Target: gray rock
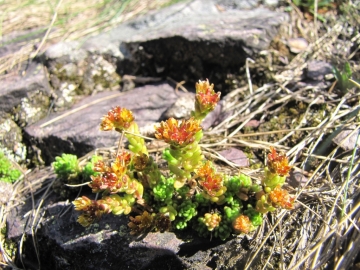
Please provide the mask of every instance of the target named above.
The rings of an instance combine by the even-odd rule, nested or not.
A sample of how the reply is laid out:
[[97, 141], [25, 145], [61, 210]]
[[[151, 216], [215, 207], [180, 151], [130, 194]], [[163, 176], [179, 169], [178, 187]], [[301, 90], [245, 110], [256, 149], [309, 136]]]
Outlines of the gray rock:
[[5, 182], [1, 181], [0, 182], [0, 203], [3, 205], [7, 204], [9, 201], [12, 195], [13, 189], [13, 185], [10, 183]]
[[306, 39], [302, 38], [291, 38], [287, 40], [287, 44], [291, 52], [297, 54], [307, 49], [308, 47], [308, 42]]
[[10, 159], [17, 162], [23, 162], [26, 158], [26, 146], [22, 142], [22, 129], [6, 114], [1, 117], [0, 115], [0, 148], [3, 153]]
[[0, 147], [7, 157], [12, 160], [19, 163], [23, 163], [26, 160], [27, 150], [23, 140], [21, 128], [32, 124], [46, 116], [50, 103], [52, 92], [48, 81], [48, 77], [43, 65], [35, 62], [31, 62], [28, 66], [24, 68], [18, 73], [13, 72], [4, 77], [0, 86]]
[[[106, 46], [102, 50], [93, 48], [83, 49], [79, 41], [73, 41], [69, 42], [64, 42], [56, 44], [47, 49], [43, 57], [44, 58], [50, 74], [50, 80], [52, 85], [57, 91], [57, 97], [53, 108], [57, 110], [71, 106], [77, 100], [75, 96], [82, 95], [89, 95], [94, 93], [119, 87], [120, 77], [116, 71], [115, 59], [120, 56], [118, 52], [112, 48], [115, 44], [110, 44], [108, 50]], [[113, 52], [113, 56], [108, 54]]]
[[302, 187], [307, 183], [308, 179], [302, 172], [293, 170], [289, 172], [291, 173], [290, 174], [289, 177], [287, 181], [288, 184], [294, 188]]
[[47, 75], [42, 64], [31, 62], [28, 67], [20, 74], [13, 74], [3, 79], [0, 88], [0, 112], [12, 113], [16, 122], [22, 127], [35, 122], [44, 117], [47, 113], [50, 103], [50, 98], [52, 94], [52, 91], [49, 85]]
[[278, 0], [265, 0], [263, 1], [264, 5], [269, 6], [276, 6], [280, 3], [279, 2]]
[[231, 8], [219, 9], [219, 1], [207, 1], [197, 0], [177, 4], [140, 18], [120, 26], [106, 33], [90, 38], [84, 43], [83, 48], [87, 49], [96, 47], [99, 42], [119, 46], [123, 59], [118, 58], [117, 67], [120, 74], [129, 74], [156, 77], [160, 76], [164, 77], [168, 76], [178, 81], [184, 80], [188, 82], [208, 78], [221, 88], [226, 71], [237, 71], [245, 62], [246, 57], [255, 57], [258, 52], [267, 48], [277, 32], [279, 25], [288, 19], [288, 15], [263, 8], [256, 8], [252, 10], [239, 10], [235, 2], [243, 3], [247, 1], [229, 1]]
[[139, 127], [142, 127], [159, 121], [164, 112], [180, 97], [186, 93], [180, 92], [176, 93], [174, 89], [168, 84], [160, 84], [158, 85], [149, 85], [137, 88], [131, 91], [123, 93], [117, 92], [103, 92], [90, 97], [85, 98], [69, 111], [65, 112], [63, 118], [59, 118], [61, 114], [52, 115], [26, 128], [25, 133], [32, 144], [37, 146], [42, 152], [42, 156], [46, 161], [51, 162], [55, 157], [64, 153], [72, 153], [81, 156], [96, 148], [113, 146], [117, 144], [119, 137], [119, 133], [115, 132], [108, 132], [100, 131], [99, 127], [100, 123], [100, 118], [106, 114], [112, 107], [116, 106], [125, 107], [133, 112]]
[[255, 0], [219, 0], [215, 1], [218, 5], [223, 7], [227, 9], [247, 9], [254, 8], [257, 6], [259, 1]]
[[194, 104], [195, 97], [194, 93], [186, 93], [186, 94], [176, 100], [176, 101], [164, 114], [164, 118], [172, 118], [170, 117], [177, 119], [190, 118], [191, 114], [191, 111], [194, 111], [195, 107], [195, 102]]
[[245, 154], [244, 153], [244, 152], [239, 149], [232, 147], [221, 151], [219, 151], [219, 154], [229, 161], [234, 163], [239, 166], [244, 167], [248, 167], [249, 165], [249, 160]]
[[229, 102], [231, 102], [227, 95], [221, 100], [220, 100], [214, 110], [208, 114], [202, 123], [202, 127], [204, 130], [208, 130], [210, 128], [219, 124], [232, 115], [234, 112], [230, 110], [226, 109]]
[[83, 60], [87, 57], [87, 53], [85, 50], [81, 49], [81, 43], [78, 41], [71, 41], [69, 42], [61, 42], [53, 45], [49, 47], [46, 51], [44, 55], [46, 58], [46, 60], [54, 60], [58, 63], [60, 63], [79, 62]]
[[99, 92], [107, 90], [114, 90], [119, 88], [120, 76], [116, 72], [116, 66], [104, 59], [104, 57], [100, 55], [90, 55], [87, 60], [87, 66], [84, 73], [83, 80], [80, 87], [83, 93], [88, 95], [95, 92]]
[[333, 73], [332, 69], [333, 69], [331, 65], [328, 63], [321, 61], [310, 61], [308, 64], [306, 71], [306, 78], [311, 80], [314, 81], [320, 81], [324, 80], [326, 75], [331, 74]]
[[28, 44], [28, 42], [33, 40], [38, 39], [40, 40], [44, 35], [46, 31], [46, 29], [42, 28], [34, 28], [30, 27], [30, 29], [28, 29], [17, 31], [13, 31], [7, 34], [3, 35], [2, 35], [0, 43], [0, 57], [9, 56], [12, 54], [16, 54], [19, 51], [24, 48], [24, 44]]
[[255, 8], [258, 1], [253, 0], [241, 1], [213, 1], [196, 0], [173, 5], [119, 26], [111, 31], [87, 39], [82, 42], [74, 41], [56, 44], [51, 47], [45, 52], [44, 56], [50, 75], [51, 84], [56, 91], [57, 98], [54, 104], [54, 109], [59, 110], [70, 106], [75, 103], [77, 95], [82, 94], [87, 95], [108, 89], [115, 89], [119, 84], [121, 75], [128, 74], [149, 77], [170, 77], [178, 81], [184, 80], [188, 82], [208, 78], [218, 85], [218, 90], [223, 89], [225, 80], [224, 73], [237, 71], [245, 62], [246, 57], [254, 57], [259, 52], [267, 48], [275, 35], [280, 24], [288, 20], [287, 14], [273, 11], [263, 8]]
[[[39, 214], [35, 220], [31, 220], [31, 215], [25, 215], [31, 208], [32, 201], [27, 199], [27, 203], [13, 208], [7, 219], [7, 234], [8, 238], [15, 241], [21, 238], [25, 231], [25, 236], [22, 251], [23, 256], [22, 261], [27, 269], [60, 269], [64, 270], [81, 269], [190, 269], [198, 269], [198, 270], [219, 268], [224, 269], [243, 269], [243, 268], [252, 251], [245, 249], [241, 241], [246, 240], [242, 235], [224, 242], [216, 239], [200, 238], [190, 230], [183, 232], [150, 233], [139, 236], [131, 236], [127, 224], [129, 220], [127, 216], [115, 216], [111, 214], [103, 216], [101, 220], [84, 229], [76, 220], [79, 213], [73, 210], [73, 206], [67, 202], [51, 203], [57, 198], [50, 196], [43, 202], [44, 207], [39, 210]], [[38, 263], [33, 241], [35, 239], [41, 264]], [[30, 229], [31, 223], [38, 224], [36, 231]]]
[[[357, 128], [355, 125], [351, 125], [341, 130], [332, 140], [335, 144], [340, 146], [343, 149], [347, 151], [350, 151], [354, 149], [355, 146], [356, 148], [356, 143], [359, 131], [359, 130], [356, 132], [353, 131]], [[360, 146], [360, 142], [358, 142], [358, 146]]]

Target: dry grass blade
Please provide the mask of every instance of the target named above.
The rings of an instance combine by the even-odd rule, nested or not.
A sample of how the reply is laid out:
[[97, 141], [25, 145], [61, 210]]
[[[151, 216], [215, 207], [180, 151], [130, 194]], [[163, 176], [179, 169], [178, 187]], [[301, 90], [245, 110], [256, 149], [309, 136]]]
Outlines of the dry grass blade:
[[72, 1], [68, 0], [61, 0], [57, 1], [53, 0], [46, 1], [42, 0], [36, 1], [29, 0], [21, 1], [12, 1], [6, 0], [0, 2], [0, 39], [4, 45], [18, 44], [23, 48], [12, 55], [0, 55], [0, 74], [10, 70], [27, 60], [46, 50], [50, 45], [60, 41], [66, 41], [78, 39], [89, 35], [93, 35], [103, 31], [109, 30], [119, 24], [149, 11], [172, 3], [172, 0], [127, 0], [123, 1], [107, 0]]
[[347, 221], [354, 213], [358, 211], [360, 207], [360, 203], [358, 203], [350, 213], [345, 217], [328, 232], [325, 236], [320, 239], [314, 247], [310, 250], [308, 252], [294, 267], [294, 269], [296, 269], [300, 267], [309, 257], [321, 247], [323, 243], [337, 231], [341, 225]]
[[98, 103], [107, 100], [123, 95], [123, 93], [118, 93], [99, 99], [79, 107], [71, 110], [65, 113], [46, 122], [39, 126], [42, 128], [45, 127], [70, 115], [77, 112], [90, 106]]

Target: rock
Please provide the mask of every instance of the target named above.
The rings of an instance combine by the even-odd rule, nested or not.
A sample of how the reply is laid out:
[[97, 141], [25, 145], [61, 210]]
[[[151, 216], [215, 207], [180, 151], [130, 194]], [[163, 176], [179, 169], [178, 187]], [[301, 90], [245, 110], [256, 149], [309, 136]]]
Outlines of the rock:
[[195, 110], [195, 102], [194, 104], [195, 97], [194, 93], [186, 93], [186, 94], [176, 100], [176, 101], [164, 114], [164, 118], [167, 119], [173, 117], [171, 118], [179, 119], [190, 118], [191, 114], [192, 113], [190, 112]]
[[308, 179], [302, 172], [298, 171], [291, 171], [287, 181], [288, 184], [294, 188], [302, 187], [307, 183]]
[[[243, 247], [240, 240], [244, 237], [240, 236], [224, 242], [216, 239], [200, 238], [194, 234], [192, 230], [188, 230], [181, 232], [150, 233], [139, 236], [132, 236], [127, 225], [129, 221], [128, 216], [115, 216], [111, 214], [103, 216], [99, 221], [86, 228], [75, 222], [79, 213], [73, 210], [73, 206], [66, 202], [51, 203], [57, 199], [50, 195], [43, 203], [44, 207], [39, 209], [39, 214], [35, 220], [29, 220], [33, 215], [26, 214], [31, 209], [32, 201], [28, 199], [24, 205], [19, 205], [13, 208], [7, 219], [7, 238], [17, 242], [25, 232], [22, 251], [22, 261], [27, 269], [60, 269], [64, 270], [81, 269], [194, 269], [200, 270], [217, 268], [226, 269], [243, 269], [251, 251]], [[33, 242], [35, 238], [41, 265], [38, 264]], [[37, 224], [36, 230], [30, 228], [32, 223]], [[36, 202], [42, 198], [36, 197]]]
[[254, 8], [258, 5], [258, 1], [256, 0], [216, 0], [215, 3], [225, 9], [249, 9]]
[[237, 70], [244, 64], [247, 57], [255, 58], [257, 53], [269, 47], [271, 41], [276, 34], [280, 24], [289, 19], [287, 14], [273, 11], [263, 8], [255, 8], [251, 10], [241, 10], [244, 3], [249, 1], [228, 1], [229, 5], [224, 4], [225, 8], [218, 8], [223, 1], [208, 1], [197, 0], [189, 2], [175, 4], [120, 26], [106, 33], [90, 38], [84, 42], [83, 48], [87, 50], [98, 46], [100, 39], [101, 43], [119, 45], [123, 59], [118, 58], [117, 67], [120, 74], [128, 74], [155, 77], [170, 77], [177, 81], [185, 81], [189, 82], [209, 78], [220, 90], [225, 80], [224, 73]]
[[[88, 95], [97, 92], [119, 88], [120, 78], [116, 71], [115, 59], [119, 56], [115, 50], [86, 50], [82, 48], [80, 42], [75, 41], [65, 42], [56, 44], [48, 48], [44, 54], [44, 58], [50, 74], [50, 80], [52, 85], [57, 91], [57, 98], [55, 102], [55, 110], [72, 105], [76, 100], [76, 96], [80, 94]], [[92, 54], [101, 52], [105, 54], [111, 52], [115, 54], [107, 57], [101, 54]]]
[[[65, 269], [155, 269], [151, 264], [157, 264], [157, 260], [161, 260], [165, 265], [171, 263], [172, 269], [181, 269], [182, 263], [176, 259], [176, 253], [178, 252], [183, 241], [179, 239], [172, 233], [150, 233], [142, 237], [134, 237], [129, 234], [129, 230], [127, 226], [128, 221], [128, 217], [108, 215], [88, 228], [84, 228], [75, 221], [78, 214], [71, 209], [68, 213], [62, 216], [60, 214], [68, 207], [73, 207], [65, 203], [57, 203], [47, 207], [45, 216], [47, 221], [42, 222], [42, 228], [38, 231], [40, 256], [41, 268], [46, 269], [58, 268]], [[33, 248], [31, 248], [31, 240], [25, 244], [25, 252], [28, 262], [37, 263]]]
[[[11, 31], [10, 33], [6, 34], [3, 33], [0, 43], [0, 57], [9, 56], [16, 53], [21, 50], [24, 50], [24, 44], [28, 44], [28, 42], [36, 39], [40, 40], [46, 34], [46, 29], [42, 28], [36, 28], [30, 27], [27, 29], [23, 30]], [[6, 69], [7, 73], [12, 72], [8, 69], [12, 69], [14, 67], [9, 66], [7, 70]], [[11, 63], [12, 65], [15, 63]]]
[[[356, 143], [359, 131], [359, 130], [356, 132], [353, 131], [357, 128], [355, 125], [351, 125], [342, 129], [332, 140], [335, 144], [339, 146], [346, 151], [350, 151], [354, 149], [355, 146], [356, 148]], [[358, 146], [360, 146], [360, 141], [358, 141]], [[349, 134], [352, 133], [351, 135]]]
[[234, 163], [239, 166], [244, 167], [248, 167], [249, 165], [249, 161], [247, 157], [244, 153], [244, 152], [236, 148], [232, 147], [231, 148], [224, 150], [220, 151], [219, 154], [229, 161]]
[[182, 92], [177, 92], [168, 84], [165, 83], [156, 85], [146, 85], [124, 93], [107, 91], [85, 98], [70, 110], [65, 112], [62, 119], [60, 114], [54, 114], [26, 128], [25, 133], [31, 143], [41, 149], [43, 159], [47, 162], [53, 161], [55, 157], [64, 153], [72, 153], [81, 156], [96, 148], [117, 145], [120, 134], [116, 132], [105, 132], [99, 130], [100, 118], [108, 112], [112, 107], [116, 106], [125, 107], [132, 111], [140, 128], [144, 126], [158, 122], [165, 111], [180, 97], [186, 94]]
[[49, 47], [46, 51], [44, 55], [45, 56], [47, 61], [49, 61], [55, 60], [57, 64], [58, 63], [74, 63], [79, 62], [83, 60], [87, 57], [87, 53], [85, 50], [81, 49], [81, 43], [78, 41], [72, 41], [68, 42], [61, 42], [53, 45]]
[[0, 86], [0, 112], [13, 113], [15, 120], [21, 128], [22, 127], [34, 123], [44, 117], [47, 113], [50, 103], [50, 98], [52, 94], [52, 91], [49, 84], [47, 75], [42, 64], [31, 62], [27, 68], [23, 70], [21, 74], [12, 74], [4, 78]]
[[260, 121], [255, 119], [253, 119], [249, 121], [245, 124], [244, 128], [245, 127], [253, 129], [258, 128], [260, 124]]
[[305, 74], [306, 78], [313, 81], [322, 81], [324, 80], [326, 75], [331, 74], [333, 73], [333, 69], [331, 65], [328, 63], [321, 61], [317, 61], [316, 60], [308, 62], [307, 67]]
[[226, 106], [229, 101], [225, 95], [224, 99], [220, 100], [217, 105], [213, 111], [209, 113], [203, 121], [201, 125], [204, 130], [208, 130], [208, 129], [217, 125], [224, 121], [227, 117], [230, 117], [233, 113], [232, 111], [226, 110]]
[[4, 205], [8, 203], [12, 195], [13, 189], [13, 187], [12, 183], [8, 183], [6, 182], [0, 181], [0, 201], [1, 205]]
[[25, 161], [27, 153], [23, 140], [21, 128], [34, 123], [42, 118], [46, 116], [49, 107], [52, 94], [47, 75], [42, 64], [30, 62], [29, 66], [23, 69], [18, 73], [9, 73], [2, 81], [0, 88], [0, 147], [7, 157], [14, 161], [21, 163]]
[[309, 45], [307, 41], [303, 38], [291, 38], [287, 40], [287, 45], [288, 45], [291, 52], [297, 54], [307, 49], [308, 45]]
[[6, 114], [0, 117], [0, 146], [1, 150], [0, 151], [4, 153], [8, 158], [19, 163], [25, 161], [27, 152], [26, 147], [22, 142], [22, 131], [20, 127]]
[[116, 66], [103, 58], [105, 57], [98, 55], [91, 55], [87, 60], [87, 64], [82, 83], [80, 87], [83, 93], [88, 95], [95, 92], [100, 92], [106, 90], [114, 90], [119, 88], [120, 76], [116, 72]]
[[278, 6], [279, 2], [278, 0], [265, 0], [263, 1], [264, 5], [269, 6], [274, 6], [272, 7]]

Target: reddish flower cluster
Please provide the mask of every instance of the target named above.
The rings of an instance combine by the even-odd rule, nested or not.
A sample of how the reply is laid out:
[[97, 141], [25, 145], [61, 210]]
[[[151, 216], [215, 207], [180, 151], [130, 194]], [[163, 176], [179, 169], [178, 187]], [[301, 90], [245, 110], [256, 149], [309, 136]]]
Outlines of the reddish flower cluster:
[[92, 180], [89, 185], [94, 193], [101, 192], [107, 190], [110, 194], [114, 194], [120, 192], [125, 192], [128, 194], [133, 194], [140, 199], [142, 196], [142, 188], [141, 184], [137, 180], [131, 179], [127, 172], [127, 167], [131, 161], [131, 157], [130, 153], [126, 152], [121, 152], [117, 157], [115, 161], [110, 168], [102, 161], [97, 162], [94, 167], [94, 171], [101, 173], [96, 176], [91, 176]]
[[202, 165], [196, 171], [197, 176], [201, 179], [198, 181], [200, 185], [208, 195], [217, 201], [221, 199], [226, 190], [226, 188], [223, 184], [223, 178], [221, 174], [216, 173], [213, 167], [212, 166], [210, 161], [208, 161]]
[[130, 110], [116, 106], [107, 113], [109, 114], [106, 115], [101, 119], [102, 121], [100, 125], [100, 129], [104, 131], [107, 131], [115, 129], [115, 130], [120, 132], [124, 130], [129, 128], [134, 119], [132, 112]]
[[129, 153], [123, 152], [118, 156], [114, 162], [111, 167], [108, 166], [102, 161], [97, 162], [94, 166], [94, 171], [101, 173], [92, 177], [91, 176], [92, 180], [89, 185], [94, 193], [99, 192], [103, 192], [101, 191], [108, 190], [112, 194], [119, 192], [129, 181], [129, 177], [126, 173], [127, 167], [130, 161], [130, 157], [131, 157]]
[[218, 102], [220, 98], [220, 92], [216, 93], [215, 92], [213, 88], [214, 88], [214, 84], [210, 84], [208, 80], [204, 81], [199, 81], [199, 83], [196, 83], [196, 92], [195, 111], [200, 114], [206, 114], [214, 109]]
[[114, 173], [115, 173], [119, 176], [125, 174], [128, 166], [131, 160], [131, 154], [128, 152], [122, 151], [117, 157], [115, 161], [112, 165], [112, 169]]
[[179, 146], [183, 147], [195, 141], [195, 134], [201, 130], [200, 123], [193, 118], [187, 120], [183, 120], [179, 123], [177, 119], [171, 118], [165, 122], [161, 122], [160, 126], [156, 127], [155, 136], [157, 139], [161, 139], [170, 144], [171, 145]]
[[279, 186], [278, 185], [275, 189], [270, 192], [269, 197], [273, 205], [279, 206], [281, 207], [289, 210], [294, 208], [294, 202], [295, 198], [289, 195], [287, 191], [283, 189]]
[[283, 153], [278, 154], [274, 147], [270, 147], [270, 151], [271, 151], [268, 155], [267, 161], [267, 165], [271, 173], [276, 174], [280, 176], [286, 176], [288, 175], [291, 168], [288, 163], [288, 159]]

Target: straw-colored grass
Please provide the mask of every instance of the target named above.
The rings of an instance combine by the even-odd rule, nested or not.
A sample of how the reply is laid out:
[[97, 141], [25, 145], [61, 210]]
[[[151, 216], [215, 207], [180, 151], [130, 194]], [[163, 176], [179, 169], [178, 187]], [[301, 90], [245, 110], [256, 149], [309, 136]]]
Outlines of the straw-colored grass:
[[50, 45], [61, 41], [74, 40], [108, 30], [121, 23], [152, 10], [160, 8], [179, 1], [169, 0], [126, 0], [122, 1], [112, 0], [82, 0], [78, 1], [64, 0], [60, 0], [56, 1], [52, 0], [20, 0], [14, 1], [6, 0], [0, 2], [0, 38], [2, 46], [14, 44], [21, 46], [21, 49], [13, 53], [0, 56], [0, 74], [8, 72], [22, 62], [37, 55], [42, 52]]

